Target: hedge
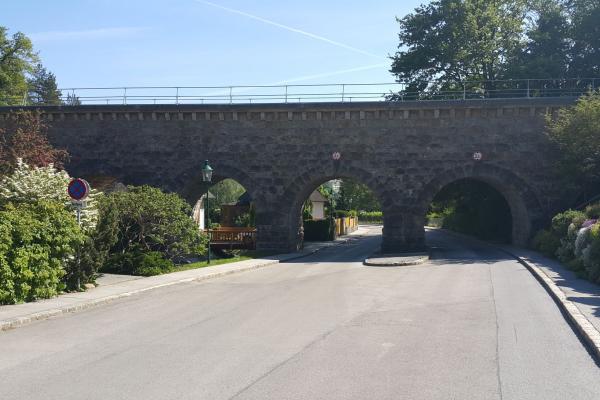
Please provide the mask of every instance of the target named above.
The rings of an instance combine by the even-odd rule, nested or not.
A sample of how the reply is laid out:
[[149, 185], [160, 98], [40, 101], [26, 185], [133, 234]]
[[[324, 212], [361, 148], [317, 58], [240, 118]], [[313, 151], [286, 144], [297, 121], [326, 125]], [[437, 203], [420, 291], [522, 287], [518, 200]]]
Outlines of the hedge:
[[304, 241], [330, 241], [335, 239], [335, 220], [331, 219], [325, 219], [321, 220], [304, 220]]
[[53, 297], [65, 289], [64, 275], [67, 262], [72, 259], [78, 247], [82, 245], [85, 237], [72, 214], [66, 210], [63, 203], [42, 200], [34, 203], [25, 203], [17, 205], [7, 204], [0, 213], [0, 304], [11, 304]]

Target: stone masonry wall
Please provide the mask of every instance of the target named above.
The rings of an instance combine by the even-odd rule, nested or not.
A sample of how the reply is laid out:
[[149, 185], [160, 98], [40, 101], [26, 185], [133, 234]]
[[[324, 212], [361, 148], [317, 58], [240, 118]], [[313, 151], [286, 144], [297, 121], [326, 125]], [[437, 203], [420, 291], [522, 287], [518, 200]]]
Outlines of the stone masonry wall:
[[[387, 251], [418, 249], [424, 246], [423, 223], [428, 204], [443, 186], [457, 179], [472, 177], [490, 183], [506, 197], [513, 215], [513, 240], [518, 244], [525, 244], [533, 229], [559, 208], [560, 192], [552, 172], [552, 151], [544, 134], [544, 115], [572, 103], [573, 98], [559, 99], [484, 100], [440, 102], [282, 104], [272, 105], [178, 105], [41, 107], [50, 126], [49, 135], [53, 144], [69, 151], [71, 159], [68, 169], [73, 176], [107, 175], [129, 184], [150, 184], [181, 193], [191, 201], [197, 199], [203, 189], [200, 174], [204, 159], [208, 159], [215, 171], [215, 179], [233, 178], [245, 186], [256, 201], [259, 248], [284, 251], [297, 248], [301, 204], [318, 185], [332, 178], [352, 177], [365, 183], [378, 195], [384, 210], [383, 248]], [[16, 108], [0, 108], [0, 125], [10, 114]], [[482, 161], [473, 160], [474, 151], [483, 153]], [[341, 160], [332, 160], [332, 152], [341, 152]]]

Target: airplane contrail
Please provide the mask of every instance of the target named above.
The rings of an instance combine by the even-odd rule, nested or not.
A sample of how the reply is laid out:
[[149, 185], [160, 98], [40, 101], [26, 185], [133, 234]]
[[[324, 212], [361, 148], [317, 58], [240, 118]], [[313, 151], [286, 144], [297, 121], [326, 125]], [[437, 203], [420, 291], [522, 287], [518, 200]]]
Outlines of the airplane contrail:
[[378, 68], [383, 67], [389, 67], [389, 63], [378, 63], [380, 64], [375, 64], [358, 67], [340, 70], [323, 73], [287, 79], [279, 82], [273, 83], [273, 85], [283, 85], [291, 83], [321, 78], [333, 76], [340, 75], [347, 73], [356, 72]]
[[382, 58], [386, 58], [379, 55], [374, 54], [364, 50], [342, 43], [308, 32], [272, 21], [243, 11], [230, 8], [204, 0], [194, 0], [194, 1], [232, 13], [244, 16], [248, 18], [252, 19], [296, 33], [339, 47], [361, 54], [373, 57]]

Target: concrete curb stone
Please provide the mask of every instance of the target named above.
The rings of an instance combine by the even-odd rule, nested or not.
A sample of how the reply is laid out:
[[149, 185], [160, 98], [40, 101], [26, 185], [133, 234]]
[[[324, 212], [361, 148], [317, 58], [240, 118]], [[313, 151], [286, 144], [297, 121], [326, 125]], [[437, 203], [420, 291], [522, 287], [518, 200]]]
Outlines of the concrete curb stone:
[[365, 259], [363, 262], [364, 265], [371, 266], [392, 267], [399, 266], [412, 266], [422, 264], [429, 260], [429, 255], [426, 253], [409, 253], [407, 254], [383, 254], [374, 256], [370, 258]]

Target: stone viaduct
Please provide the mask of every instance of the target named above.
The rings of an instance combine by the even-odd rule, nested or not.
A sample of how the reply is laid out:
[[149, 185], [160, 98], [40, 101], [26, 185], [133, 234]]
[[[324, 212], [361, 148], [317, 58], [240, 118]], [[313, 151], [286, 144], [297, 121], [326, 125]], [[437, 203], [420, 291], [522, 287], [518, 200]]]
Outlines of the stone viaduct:
[[[463, 178], [479, 179], [496, 188], [506, 199], [511, 208], [514, 244], [525, 244], [534, 230], [560, 207], [561, 194], [552, 172], [552, 150], [544, 134], [544, 116], [574, 102], [573, 98], [539, 98], [453, 101], [212, 105], [123, 105], [40, 107], [50, 126], [49, 137], [55, 146], [67, 149], [72, 157], [67, 169], [74, 176], [109, 175], [127, 184], [149, 184], [180, 193], [192, 202], [198, 199], [203, 191], [200, 169], [207, 158], [215, 170], [213, 182], [231, 177], [243, 185], [255, 200], [259, 249], [293, 251], [298, 245], [302, 203], [317, 186], [333, 178], [353, 178], [369, 186], [379, 198], [384, 212], [383, 250], [387, 252], [423, 248], [425, 213], [432, 199], [445, 185]], [[0, 108], [0, 125], [16, 108]], [[341, 158], [336, 161], [331, 157], [333, 152], [341, 152]], [[478, 151], [484, 156], [478, 161], [472, 157]]]

